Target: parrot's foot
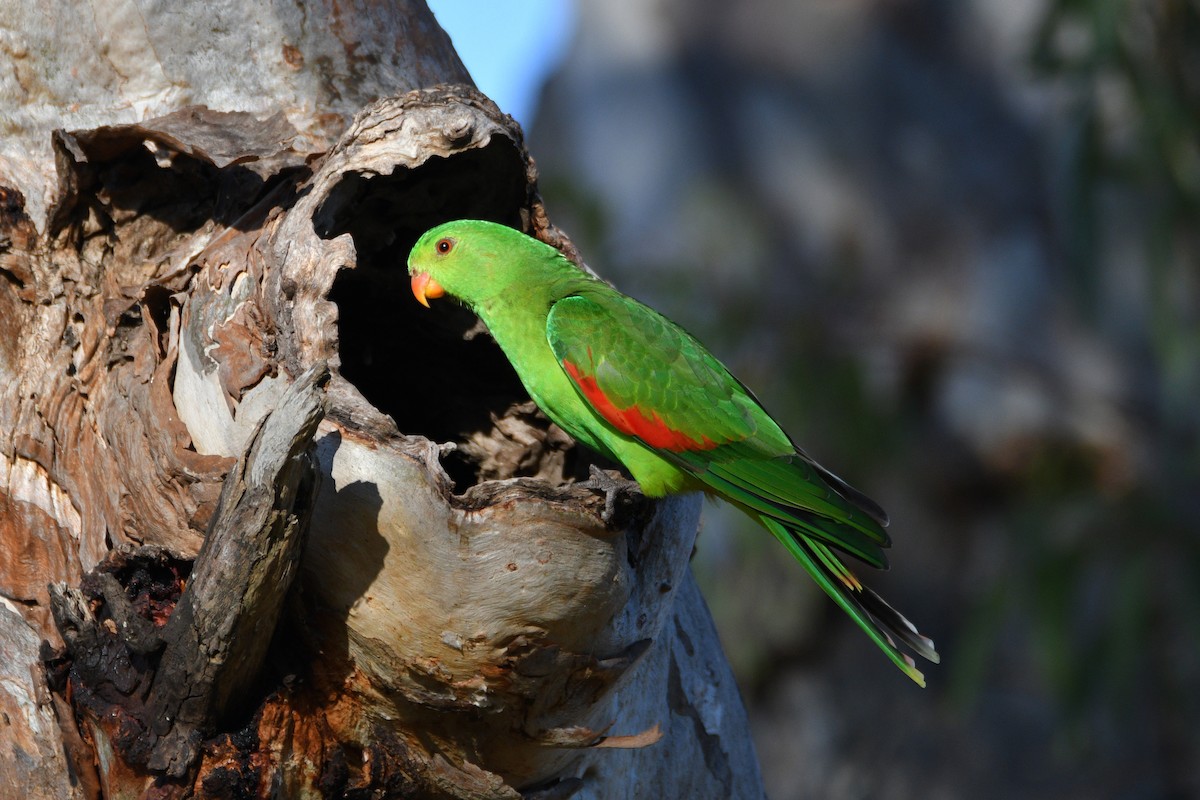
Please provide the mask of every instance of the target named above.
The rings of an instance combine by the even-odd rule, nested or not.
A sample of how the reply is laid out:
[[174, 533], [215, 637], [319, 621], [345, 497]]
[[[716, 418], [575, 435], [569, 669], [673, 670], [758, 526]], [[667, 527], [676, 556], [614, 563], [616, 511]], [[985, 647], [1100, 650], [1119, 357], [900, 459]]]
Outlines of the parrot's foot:
[[640, 492], [640, 485], [635, 481], [626, 479], [617, 472], [606, 471], [593, 464], [589, 464], [589, 479], [579, 484], [580, 487], [603, 493], [605, 497], [605, 502], [601, 517], [606, 525], [611, 524], [616, 514], [616, 503], [618, 496], [631, 492]]

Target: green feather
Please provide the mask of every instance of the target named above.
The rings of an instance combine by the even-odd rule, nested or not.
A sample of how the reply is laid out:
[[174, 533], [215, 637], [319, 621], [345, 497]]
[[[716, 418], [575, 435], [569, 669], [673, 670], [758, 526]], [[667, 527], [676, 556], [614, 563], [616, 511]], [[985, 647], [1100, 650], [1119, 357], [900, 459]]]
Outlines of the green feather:
[[851, 618], [900, 669], [920, 686], [926, 686], [924, 675], [916, 667], [912, 659], [897, 648], [895, 644], [883, 631], [880, 626], [859, 603], [839, 580], [830, 573], [829, 568], [816, 560], [810, 550], [811, 545], [802, 538], [794, 535], [774, 519], [761, 516], [760, 521], [792, 554], [831, 599], [848, 614]]
[[883, 569], [887, 567], [887, 560], [879, 544], [855, 529], [849, 528], [798, 508], [788, 510], [772, 503], [768, 499], [726, 479], [711, 470], [701, 478], [706, 484], [726, 499], [739, 504], [754, 516], [773, 519], [786, 526], [802, 529], [810, 536], [827, 542], [877, 568]]

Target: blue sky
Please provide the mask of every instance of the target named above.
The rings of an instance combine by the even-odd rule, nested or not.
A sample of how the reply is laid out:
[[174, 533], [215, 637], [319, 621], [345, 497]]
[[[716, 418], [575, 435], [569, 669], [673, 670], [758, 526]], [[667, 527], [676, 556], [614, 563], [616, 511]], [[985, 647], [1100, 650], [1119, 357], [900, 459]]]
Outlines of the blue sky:
[[480, 90], [490, 97], [526, 129], [532, 124], [539, 92], [545, 80], [565, 55], [574, 32], [575, 16], [574, 3], [567, 0], [493, 0], [483, 3], [460, 0], [429, 0], [429, 6], [440, 24], [450, 36], [456, 49]]

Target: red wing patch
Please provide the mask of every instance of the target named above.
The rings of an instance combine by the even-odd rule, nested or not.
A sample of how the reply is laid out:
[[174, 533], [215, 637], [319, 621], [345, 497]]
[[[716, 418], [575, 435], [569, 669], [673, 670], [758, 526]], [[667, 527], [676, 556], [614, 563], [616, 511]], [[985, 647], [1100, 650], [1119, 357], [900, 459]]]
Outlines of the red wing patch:
[[593, 376], [583, 374], [575, 364], [564, 359], [561, 364], [589, 402], [602, 417], [622, 433], [638, 438], [652, 447], [664, 449], [674, 452], [704, 450], [715, 448], [717, 443], [704, 436], [699, 440], [668, 426], [655, 411], [651, 411], [648, 416], [637, 404], [623, 409], [618, 408], [601, 390]]

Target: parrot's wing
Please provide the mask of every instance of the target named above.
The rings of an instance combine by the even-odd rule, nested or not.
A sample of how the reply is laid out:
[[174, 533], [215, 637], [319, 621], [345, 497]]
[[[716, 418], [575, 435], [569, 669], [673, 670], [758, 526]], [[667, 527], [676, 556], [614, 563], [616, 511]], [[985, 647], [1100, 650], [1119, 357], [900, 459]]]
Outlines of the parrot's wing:
[[878, 506], [858, 504], [858, 492], [838, 493], [844, 483], [803, 454], [769, 416], [751, 393], [691, 335], [652, 309], [612, 291], [564, 298], [553, 305], [547, 319], [547, 339], [562, 367], [590, 408], [616, 430], [639, 440], [722, 495], [850, 553], [875, 566], [887, 566], [882, 549], [890, 544]]
[[735, 378], [689, 334], [653, 310], [614, 292], [612, 298], [574, 295], [554, 303], [547, 318], [547, 339], [564, 370], [596, 413], [621, 432], [636, 437], [655, 449], [677, 452], [710, 450], [732, 442], [751, 442], [767, 456], [792, 452], [791, 444]]

